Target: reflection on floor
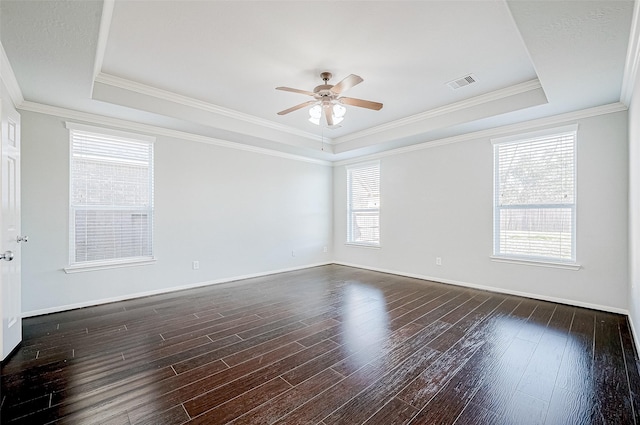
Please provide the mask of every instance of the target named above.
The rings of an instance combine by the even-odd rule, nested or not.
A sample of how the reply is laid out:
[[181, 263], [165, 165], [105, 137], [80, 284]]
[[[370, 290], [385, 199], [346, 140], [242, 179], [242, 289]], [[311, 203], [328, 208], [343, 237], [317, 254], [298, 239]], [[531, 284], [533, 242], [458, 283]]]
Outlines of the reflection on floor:
[[625, 316], [333, 265], [31, 318], [24, 321], [24, 341], [19, 351], [2, 366], [1, 423], [180, 424], [537, 424], [640, 424], [638, 360]]

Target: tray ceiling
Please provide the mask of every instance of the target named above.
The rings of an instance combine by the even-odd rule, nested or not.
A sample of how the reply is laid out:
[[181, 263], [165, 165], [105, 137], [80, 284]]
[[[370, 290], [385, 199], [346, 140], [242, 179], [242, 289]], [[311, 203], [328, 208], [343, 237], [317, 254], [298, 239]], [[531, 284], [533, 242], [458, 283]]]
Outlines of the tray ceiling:
[[[0, 6], [0, 37], [27, 105], [40, 104], [103, 115], [281, 151], [334, 160], [546, 116], [614, 103], [620, 100], [633, 8], [632, 1], [295, 1], [1, 1]], [[280, 117], [276, 112], [310, 99], [302, 95], [274, 90], [278, 85], [310, 90], [321, 83], [319, 75], [324, 70], [334, 74], [333, 84], [352, 73], [365, 79], [346, 95], [385, 103], [381, 112], [349, 107], [341, 128], [332, 130], [310, 124], [306, 108]], [[472, 73], [478, 82], [455, 90], [446, 83]], [[325, 143], [325, 151], [319, 149], [321, 138]]]

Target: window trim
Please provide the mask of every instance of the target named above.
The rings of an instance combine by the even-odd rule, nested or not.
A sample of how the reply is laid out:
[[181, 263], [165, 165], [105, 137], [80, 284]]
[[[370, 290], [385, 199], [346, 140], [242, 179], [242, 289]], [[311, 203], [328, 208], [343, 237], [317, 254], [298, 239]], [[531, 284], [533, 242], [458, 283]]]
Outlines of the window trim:
[[[134, 257], [87, 261], [76, 263], [71, 261], [72, 243], [71, 237], [73, 220], [71, 216], [71, 200], [72, 188], [71, 167], [73, 143], [72, 142], [72, 131], [74, 130], [128, 139], [136, 142], [149, 144], [153, 146], [157, 137], [122, 131], [103, 127], [88, 125], [67, 121], [64, 127], [69, 130], [69, 176], [68, 180], [69, 186], [69, 197], [67, 202], [68, 212], [68, 248], [69, 254], [68, 261], [68, 265], [62, 269], [66, 274], [73, 273], [84, 272], [154, 264], [156, 260], [153, 247], [155, 238], [154, 221], [152, 221], [151, 230], [151, 255]], [[155, 166], [154, 161], [155, 152], [152, 149], [151, 164], [152, 171], [151, 192], [151, 209], [152, 215], [155, 211], [154, 202], [155, 193], [154, 186], [154, 170]]]
[[357, 247], [372, 248], [377, 249], [381, 248], [381, 243], [382, 235], [380, 223], [381, 219], [381, 212], [380, 201], [377, 209], [376, 209], [378, 217], [378, 241], [373, 243], [352, 241], [352, 219], [351, 196], [351, 188], [349, 174], [351, 170], [366, 168], [374, 166], [378, 167], [378, 175], [379, 195], [381, 192], [380, 188], [381, 176], [380, 160], [376, 160], [372, 161], [362, 162], [345, 166], [347, 177], [347, 217], [346, 228], [347, 228], [345, 245], [350, 246]]
[[156, 262], [156, 258], [152, 256], [153, 257], [131, 257], [124, 260], [93, 261], [90, 263], [79, 263], [67, 266], [68, 267], [63, 268], [64, 272], [68, 274], [74, 273], [94, 271], [111, 269], [136, 266], [151, 265]]
[[545, 260], [541, 260], [525, 258], [520, 258], [501, 256], [497, 256], [493, 255], [489, 258], [495, 262], [521, 265], [525, 265], [542, 267], [560, 269], [572, 270], [576, 271], [582, 268], [581, 264], [575, 263], [560, 262]]
[[[493, 147], [493, 235], [491, 260], [497, 262], [576, 270], [583, 268], [577, 261], [577, 195], [578, 191], [577, 168], [577, 145], [578, 123], [569, 125], [544, 129], [526, 133], [491, 139]], [[543, 257], [531, 255], [503, 254], [497, 252], [500, 233], [498, 219], [498, 200], [497, 195], [499, 191], [498, 156], [497, 145], [517, 144], [530, 142], [544, 137], [565, 135], [572, 134], [574, 138], [573, 161], [573, 192], [573, 204], [552, 204], [557, 207], [571, 208], [572, 228], [571, 242], [572, 258], [567, 260], [551, 257]], [[532, 205], [526, 206], [531, 208], [549, 205]]]

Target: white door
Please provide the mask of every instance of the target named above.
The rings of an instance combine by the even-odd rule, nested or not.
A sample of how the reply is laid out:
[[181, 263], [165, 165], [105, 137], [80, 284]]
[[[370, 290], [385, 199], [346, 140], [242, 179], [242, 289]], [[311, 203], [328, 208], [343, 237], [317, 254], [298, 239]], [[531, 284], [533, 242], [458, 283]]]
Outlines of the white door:
[[0, 299], [2, 320], [1, 341], [2, 345], [1, 354], [3, 361], [20, 342], [22, 338], [21, 309], [21, 271], [20, 232], [21, 228], [20, 214], [20, 117], [7, 97], [3, 97], [0, 110], [1, 124], [1, 140], [0, 183], [2, 204], [0, 210], [0, 271]]

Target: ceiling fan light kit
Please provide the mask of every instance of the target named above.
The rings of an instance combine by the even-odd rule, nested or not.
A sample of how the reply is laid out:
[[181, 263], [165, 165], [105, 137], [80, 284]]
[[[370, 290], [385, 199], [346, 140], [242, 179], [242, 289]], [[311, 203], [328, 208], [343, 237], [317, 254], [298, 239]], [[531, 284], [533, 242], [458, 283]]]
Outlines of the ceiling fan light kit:
[[[346, 112], [346, 108], [339, 103], [329, 104], [331, 115], [331, 120], [334, 126], [338, 124], [343, 121]], [[320, 121], [322, 117], [322, 113], [324, 109], [320, 104], [316, 104], [309, 109], [309, 114], [310, 116], [309, 121], [316, 125], [320, 125]]]
[[361, 99], [351, 98], [341, 96], [342, 93], [363, 81], [362, 77], [352, 74], [348, 76], [335, 85], [327, 84], [332, 77], [331, 72], [323, 72], [319, 75], [325, 83], [315, 87], [313, 92], [286, 87], [276, 87], [277, 90], [287, 91], [312, 96], [315, 100], [305, 102], [282, 111], [278, 112], [278, 115], [284, 115], [297, 110], [310, 106], [309, 113], [309, 122], [319, 126], [323, 115], [329, 128], [335, 128], [339, 123], [343, 121], [346, 111], [345, 105], [360, 107], [373, 110], [379, 110], [383, 107], [382, 103], [374, 102]]

